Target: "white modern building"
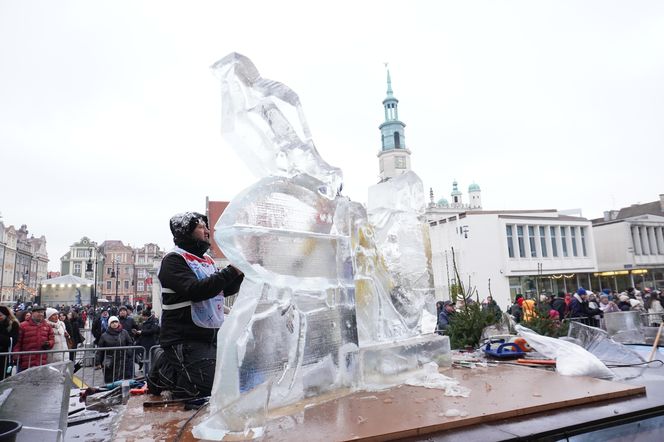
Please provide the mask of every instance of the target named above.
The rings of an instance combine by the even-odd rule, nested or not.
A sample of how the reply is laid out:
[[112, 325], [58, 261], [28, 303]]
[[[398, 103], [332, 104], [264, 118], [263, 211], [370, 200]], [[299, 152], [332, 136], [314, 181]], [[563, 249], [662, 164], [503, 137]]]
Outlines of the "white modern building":
[[562, 215], [555, 210], [518, 210], [514, 211], [469, 211], [438, 219], [429, 221], [432, 246], [432, 264], [437, 299], [449, 299], [449, 287], [458, 281], [453, 269], [452, 250], [454, 255], [462, 284], [476, 288], [480, 300], [491, 294], [502, 309], [506, 308], [513, 300], [516, 294], [555, 293], [560, 290], [568, 292], [575, 290], [580, 286], [593, 289], [591, 278], [597, 267], [591, 222], [585, 218]]
[[664, 288], [664, 194], [660, 194], [658, 201], [634, 205], [618, 210], [604, 212], [604, 218], [593, 220], [593, 226], [599, 271], [596, 276], [603, 285], [618, 290], [622, 290], [629, 287], [646, 288]]

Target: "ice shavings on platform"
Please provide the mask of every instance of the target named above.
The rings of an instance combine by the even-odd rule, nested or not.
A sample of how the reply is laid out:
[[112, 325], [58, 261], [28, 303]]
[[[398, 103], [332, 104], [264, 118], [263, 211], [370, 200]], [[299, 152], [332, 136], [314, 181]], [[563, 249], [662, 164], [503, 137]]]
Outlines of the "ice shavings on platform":
[[284, 84], [262, 78], [251, 61], [240, 54], [229, 54], [213, 66], [222, 86], [222, 133], [260, 180], [232, 199], [215, 227], [215, 239], [227, 258], [246, 275], [231, 312], [218, 334], [217, 370], [207, 419], [194, 428], [194, 437], [220, 440], [227, 432], [255, 436], [265, 424], [269, 411], [335, 392], [363, 390], [367, 385], [394, 386], [407, 380], [454, 391], [453, 380], [444, 381], [430, 373], [434, 366], [451, 364], [448, 338], [439, 335], [419, 336], [423, 308], [430, 303], [433, 311], [433, 292], [427, 224], [423, 220], [424, 196], [420, 179], [412, 172], [371, 188], [375, 203], [368, 213], [363, 206], [340, 195], [342, 172], [323, 161], [315, 148], [297, 95]]

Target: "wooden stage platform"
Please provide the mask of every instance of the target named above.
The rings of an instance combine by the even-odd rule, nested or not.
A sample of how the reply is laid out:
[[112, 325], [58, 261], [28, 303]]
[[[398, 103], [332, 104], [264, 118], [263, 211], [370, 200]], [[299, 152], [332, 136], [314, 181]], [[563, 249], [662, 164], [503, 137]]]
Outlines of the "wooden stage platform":
[[[455, 379], [471, 390], [470, 397], [447, 397], [442, 390], [408, 386], [401, 386], [379, 392], [358, 392], [322, 403], [290, 408], [292, 414], [284, 415], [284, 410], [278, 410], [279, 415], [271, 416], [262, 440], [277, 441], [331, 441], [354, 440], [381, 441], [408, 438], [466, 428], [470, 429], [479, 424], [529, 415], [576, 406], [626, 398], [645, 394], [645, 386], [605, 381], [586, 377], [565, 377], [546, 370], [508, 365], [494, 367], [467, 369], [447, 369], [440, 372]], [[194, 412], [185, 410], [179, 405], [156, 409], [144, 409], [142, 405], [148, 396], [133, 397], [119, 422], [114, 441], [173, 440], [186, 422], [180, 441], [194, 441], [190, 428], [205, 414], [204, 410], [188, 423]]]

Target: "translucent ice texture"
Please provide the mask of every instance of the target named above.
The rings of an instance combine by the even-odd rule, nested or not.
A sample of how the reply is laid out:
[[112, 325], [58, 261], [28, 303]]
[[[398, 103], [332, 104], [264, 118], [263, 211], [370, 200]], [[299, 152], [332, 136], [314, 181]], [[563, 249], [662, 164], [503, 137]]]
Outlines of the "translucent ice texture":
[[[218, 440], [229, 432], [251, 437], [259, 435], [270, 410], [316, 396], [360, 389], [363, 380], [389, 388], [433, 361], [447, 361], [449, 342], [447, 337], [417, 338], [422, 307], [432, 291], [430, 274], [427, 231], [420, 217], [424, 206], [421, 181], [413, 174], [376, 190], [382, 201], [373, 214], [380, 228], [370, 225], [365, 208], [339, 195], [342, 173], [322, 160], [313, 146], [297, 95], [285, 85], [261, 78], [248, 58], [233, 53], [214, 65], [222, 83], [222, 133], [260, 179], [232, 200], [215, 226], [215, 239], [228, 259], [246, 275], [230, 315], [219, 331], [217, 365], [208, 418], [193, 429], [194, 437]], [[367, 348], [360, 363], [360, 345]], [[390, 363], [379, 363], [384, 356]]]
[[62, 440], [67, 427], [69, 396], [72, 385], [73, 362], [67, 361], [29, 368], [0, 382], [0, 416], [4, 419], [15, 420], [22, 423], [23, 429], [19, 436], [19, 440]]
[[267, 177], [239, 194], [226, 208], [215, 229], [215, 239], [231, 262], [241, 269], [249, 279], [295, 290], [319, 290], [342, 285], [353, 285], [353, 277], [348, 230], [344, 225], [345, 233], [333, 222], [339, 199], [328, 199], [315, 190], [314, 180], [304, 174], [295, 178]]
[[645, 335], [641, 321], [640, 312], [636, 311], [629, 311], [625, 312], [618, 312], [608, 313], [604, 315], [604, 319], [607, 332], [610, 337], [617, 342], [624, 343], [645, 343]]
[[330, 198], [334, 198], [340, 189], [342, 182], [342, 174], [340, 169], [328, 165], [320, 156], [315, 147], [297, 94], [284, 84], [261, 77], [254, 64], [245, 56], [235, 53], [231, 53], [214, 64], [212, 68], [221, 80], [222, 102], [222, 133], [229, 143], [257, 177], [274, 176], [293, 177], [304, 173], [322, 182], [321, 191]]
[[410, 171], [389, 180], [373, 186], [369, 189], [368, 209], [369, 221], [375, 228], [374, 238], [379, 252], [384, 258], [394, 285], [390, 294], [391, 300], [411, 330], [419, 332], [422, 312], [426, 304], [433, 308], [434, 294], [431, 267], [431, 250], [428, 226], [423, 219], [425, 203], [423, 186], [419, 177], [414, 172]]

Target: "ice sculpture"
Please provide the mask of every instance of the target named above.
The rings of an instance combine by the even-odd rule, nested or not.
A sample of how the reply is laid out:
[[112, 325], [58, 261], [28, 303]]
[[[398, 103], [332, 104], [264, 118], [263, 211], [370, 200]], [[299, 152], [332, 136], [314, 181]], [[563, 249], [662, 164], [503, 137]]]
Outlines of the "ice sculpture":
[[[418, 204], [412, 202], [422, 193], [418, 177], [411, 175], [375, 192], [383, 197], [374, 214], [380, 229], [371, 226], [364, 207], [340, 195], [342, 171], [327, 164], [316, 151], [297, 95], [287, 86], [261, 77], [250, 59], [238, 54], [230, 54], [212, 66], [222, 85], [222, 133], [260, 180], [233, 198], [215, 227], [215, 239], [229, 260], [246, 274], [231, 313], [219, 331], [217, 368], [207, 420], [193, 428], [194, 437], [220, 440], [227, 431], [260, 436], [269, 410], [321, 395], [345, 394], [369, 384], [387, 387], [401, 381], [405, 375], [432, 361], [443, 363], [450, 352], [447, 337], [417, 338], [423, 299], [431, 288], [424, 232], [418, 223]], [[399, 203], [390, 202], [389, 193], [399, 196]], [[389, 254], [380, 249], [380, 243], [392, 248]], [[416, 240], [410, 241], [397, 237], [406, 233]]]

